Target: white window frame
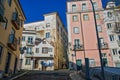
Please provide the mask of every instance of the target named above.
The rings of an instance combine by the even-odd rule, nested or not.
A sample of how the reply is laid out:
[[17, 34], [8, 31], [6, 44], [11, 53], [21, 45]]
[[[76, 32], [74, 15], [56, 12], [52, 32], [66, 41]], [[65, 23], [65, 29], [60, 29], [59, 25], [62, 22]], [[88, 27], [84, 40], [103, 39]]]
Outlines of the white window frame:
[[74, 22], [78, 21], [78, 15], [73, 15], [73, 20]]
[[83, 11], [87, 10], [87, 6], [86, 3], [82, 3], [82, 9]]
[[75, 27], [74, 26], [73, 31], [75, 34], [79, 34], [79, 27]]

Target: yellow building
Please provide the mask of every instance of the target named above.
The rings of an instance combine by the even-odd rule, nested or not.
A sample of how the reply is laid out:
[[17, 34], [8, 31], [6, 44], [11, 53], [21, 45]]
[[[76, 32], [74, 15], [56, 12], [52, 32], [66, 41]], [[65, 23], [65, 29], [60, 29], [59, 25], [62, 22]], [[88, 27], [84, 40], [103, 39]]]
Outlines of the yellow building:
[[14, 74], [18, 69], [18, 63], [17, 65], [19, 58], [20, 52], [19, 48], [21, 47], [20, 43], [21, 45], [22, 31], [25, 18], [26, 19], [20, 4], [19, 0], [0, 0], [0, 72], [2, 72], [7, 76]]

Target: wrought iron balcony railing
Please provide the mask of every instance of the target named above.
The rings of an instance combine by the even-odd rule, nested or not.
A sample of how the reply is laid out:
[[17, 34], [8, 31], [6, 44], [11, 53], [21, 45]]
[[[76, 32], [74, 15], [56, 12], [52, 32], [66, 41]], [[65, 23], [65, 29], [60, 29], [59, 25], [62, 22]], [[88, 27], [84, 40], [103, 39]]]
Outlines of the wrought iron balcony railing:
[[103, 49], [108, 49], [108, 43], [104, 42], [102, 43], [100, 43], [100, 48]]
[[84, 50], [84, 46], [81, 44], [76, 45], [72, 46], [74, 47], [73, 50], [76, 51], [80, 51]]

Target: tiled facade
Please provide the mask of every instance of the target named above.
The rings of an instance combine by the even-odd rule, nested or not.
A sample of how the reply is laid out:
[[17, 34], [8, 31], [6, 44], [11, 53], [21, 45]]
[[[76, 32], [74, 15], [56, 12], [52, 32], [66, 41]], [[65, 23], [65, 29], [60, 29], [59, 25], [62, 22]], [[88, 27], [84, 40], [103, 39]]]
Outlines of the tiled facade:
[[[46, 14], [44, 15], [44, 19], [45, 20], [41, 21], [30, 23], [24, 25], [25, 31], [29, 31], [32, 30], [32, 32], [35, 32], [35, 34], [31, 34], [31, 31], [30, 33], [28, 32], [28, 33], [23, 31], [23, 37], [26, 36], [26, 41], [28, 36], [36, 36], [32, 39], [34, 40], [32, 41], [36, 43], [36, 39], [41, 42], [39, 45], [37, 45], [35, 44], [32, 48], [34, 49], [32, 50], [34, 54], [33, 57], [34, 59], [39, 58], [39, 60], [37, 64], [39, 65], [39, 68], [36, 69], [43, 70], [51, 70], [64, 68], [65, 65], [66, 67], [67, 61], [67, 39], [68, 41], [67, 36], [67, 32], [64, 27], [62, 23], [58, 14], [59, 13], [49, 13], [51, 14]], [[46, 52], [50, 46], [52, 50], [52, 54], [51, 52], [49, 55], [49, 51], [45, 56], [43, 52], [39, 52], [38, 54], [35, 52], [36, 50], [36, 48], [40, 48], [40, 51], [43, 51], [43, 47], [44, 49], [45, 47], [47, 48]], [[53, 67], [51, 67], [51, 69], [46, 66], [45, 68], [43, 64], [41, 63], [46, 61], [47, 60], [49, 62], [53, 62]], [[45, 40], [49, 46], [44, 45], [43, 46], [42, 41], [39, 40]], [[23, 70], [26, 67], [27, 68], [25, 64], [24, 65], [25, 60], [22, 65], [23, 65]], [[50, 56], [50, 54], [54, 55], [52, 56]], [[35, 57], [34, 55], [36, 54], [37, 54]], [[24, 58], [28, 58], [26, 57], [24, 56]], [[24, 43], [24, 40], [23, 43], [24, 44], [27, 42]], [[27, 45], [23, 45], [26, 46], [27, 46]], [[35, 64], [30, 64], [33, 65]], [[25, 34], [27, 33], [27, 35]], [[42, 55], [44, 56], [41, 56]], [[52, 61], [49, 61], [50, 60]]]
[[19, 0], [0, 0], [0, 71], [2, 71], [4, 75], [5, 76], [9, 76], [15, 73], [16, 71], [17, 73], [18, 68], [18, 64], [17, 64], [19, 60], [20, 50], [18, 49], [22, 46], [20, 45], [21, 43], [22, 35], [22, 31], [25, 18], [25, 14], [24, 16], [21, 6], [19, 2]]
[[[82, 65], [85, 65], [85, 58], [89, 58], [89, 61], [90, 67], [100, 66], [100, 59], [99, 55], [97, 39], [96, 32], [96, 27], [98, 30], [99, 38], [101, 42], [100, 41], [102, 56], [103, 61], [104, 59], [104, 65], [107, 66], [113, 66], [112, 61], [111, 55], [108, 42], [109, 42], [107, 32], [106, 34], [107, 29], [105, 28], [105, 24], [102, 24], [103, 20], [103, 10], [101, 0], [93, 0], [93, 4], [96, 12], [94, 13], [96, 13], [97, 27], [95, 26], [94, 17], [92, 10], [92, 6], [90, 2], [90, 0], [68, 0], [67, 3], [67, 21], [68, 31], [69, 53], [69, 68], [72, 69], [77, 69], [82, 67]], [[75, 45], [76, 43], [76, 47]], [[77, 48], [74, 48], [75, 47]]]

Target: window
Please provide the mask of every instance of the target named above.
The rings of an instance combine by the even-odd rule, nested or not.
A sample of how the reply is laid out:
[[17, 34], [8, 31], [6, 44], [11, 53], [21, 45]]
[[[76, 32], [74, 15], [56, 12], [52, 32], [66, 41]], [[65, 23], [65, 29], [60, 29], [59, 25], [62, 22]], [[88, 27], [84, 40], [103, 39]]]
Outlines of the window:
[[107, 57], [106, 53], [102, 53], [102, 57]]
[[95, 67], [95, 60], [93, 59], [89, 59], [89, 66], [91, 67]]
[[13, 29], [12, 28], [11, 33], [9, 36], [9, 43], [13, 43], [14, 42], [15, 34], [15, 30]]
[[73, 16], [73, 21], [76, 22], [74, 21], [78, 21], [78, 16], [76, 15]]
[[102, 32], [102, 28], [101, 25], [97, 25], [97, 28], [98, 32]]
[[22, 41], [25, 41], [25, 36], [22, 36]]
[[15, 30], [13, 28], [11, 31], [12, 32], [10, 33], [15, 35]]
[[112, 49], [112, 51], [113, 55], [117, 55], [117, 49]]
[[30, 58], [26, 58], [26, 62], [25, 63], [26, 65], [30, 65], [31, 61], [31, 59]]
[[112, 12], [108, 12], [107, 15], [110, 19], [112, 16]]
[[104, 40], [101, 36], [101, 38], [99, 38], [101, 44], [105, 43], [104, 42]]
[[97, 20], [101, 19], [100, 18], [100, 16], [97, 12], [97, 14], [95, 14]]
[[79, 33], [79, 28], [78, 27], [74, 27], [73, 31], [76, 35], [77, 34]]
[[41, 42], [44, 44], [46, 44], [46, 41]]
[[12, 18], [12, 20], [18, 20], [18, 13], [16, 9], [14, 13], [13, 11]]
[[46, 38], [50, 38], [50, 32], [47, 32], [46, 34]]
[[73, 12], [76, 11], [76, 4], [73, 4], [72, 6], [72, 10]]
[[42, 49], [42, 53], [48, 53], [48, 48], [47, 47], [43, 47]]
[[36, 53], [39, 53], [39, 48], [36, 48]]
[[115, 23], [116, 27], [119, 28], [120, 27], [120, 23]]
[[0, 62], [1, 60], [3, 48], [0, 44]]
[[107, 23], [107, 28], [110, 29], [112, 28], [112, 23]]
[[46, 28], [50, 27], [50, 23], [47, 23], [46, 26]]
[[2, 24], [3, 28], [6, 29], [7, 29], [7, 25], [8, 21], [7, 18], [4, 18], [4, 22]]
[[12, 0], [8, 0], [8, 5], [11, 6], [11, 4]]
[[32, 54], [32, 47], [27, 47], [26, 52], [28, 54]]
[[76, 45], [80, 44], [80, 40], [79, 39], [75, 39], [74, 42], [75, 46]]
[[52, 48], [48, 48], [48, 52], [52, 52]]
[[31, 44], [33, 43], [33, 37], [32, 36], [28, 36], [28, 43], [32, 43]]
[[86, 3], [83, 3], [82, 6], [82, 10], [87, 10]]
[[109, 35], [110, 41], [114, 41], [115, 40], [114, 35]]
[[97, 3], [95, 2], [93, 2], [93, 5], [95, 10], [98, 9]]
[[120, 35], [118, 35], [118, 38], [120, 42]]
[[89, 18], [88, 14], [84, 14], [83, 17], [84, 20], [89, 20]]

